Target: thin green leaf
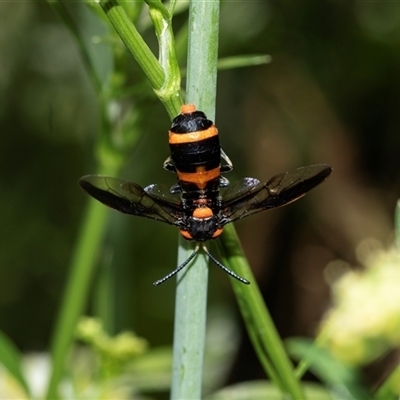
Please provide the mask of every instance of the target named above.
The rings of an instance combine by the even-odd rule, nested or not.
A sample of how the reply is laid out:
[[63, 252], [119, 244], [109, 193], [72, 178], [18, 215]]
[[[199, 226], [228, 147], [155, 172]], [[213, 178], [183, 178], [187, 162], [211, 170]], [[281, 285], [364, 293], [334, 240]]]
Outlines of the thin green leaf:
[[241, 56], [226, 57], [218, 60], [218, 69], [221, 70], [238, 68], [245, 67], [267, 64], [272, 61], [272, 57], [269, 55], [243, 55]]
[[[270, 381], [251, 381], [247, 382], [244, 382], [224, 388], [213, 394], [205, 398], [205, 400], [238, 400], [259, 399], [278, 400], [282, 400], [282, 394]], [[320, 385], [309, 383], [303, 385], [305, 395], [308, 400], [332, 400], [332, 397], [328, 391]]]
[[14, 344], [4, 333], [0, 331], [0, 361], [8, 371], [16, 380], [20, 384], [21, 388], [25, 391], [27, 398], [31, 394], [27, 383], [24, 377], [22, 370], [21, 360], [21, 356], [19, 351]]
[[315, 345], [311, 340], [302, 338], [291, 338], [286, 341], [287, 348], [291, 356], [296, 359], [305, 359], [309, 361], [310, 369], [313, 373], [334, 390], [338, 394], [341, 399], [357, 400], [361, 399], [366, 400], [371, 399], [370, 394], [365, 390], [361, 384], [361, 380], [358, 372], [354, 369], [341, 363], [332, 357], [328, 351]]
[[379, 387], [374, 394], [373, 397], [374, 400], [398, 400], [400, 391], [400, 365], [398, 365], [385, 380]]

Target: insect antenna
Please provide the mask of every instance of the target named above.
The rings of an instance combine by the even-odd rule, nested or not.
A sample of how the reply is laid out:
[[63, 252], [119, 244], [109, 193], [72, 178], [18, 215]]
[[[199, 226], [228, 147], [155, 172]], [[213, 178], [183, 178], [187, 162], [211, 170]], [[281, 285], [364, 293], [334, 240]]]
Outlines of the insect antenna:
[[157, 286], [163, 283], [168, 280], [175, 275], [181, 270], [195, 257], [199, 250], [199, 245], [197, 244], [192, 254], [179, 266], [173, 271], [164, 277], [157, 281], [152, 284], [155, 286]]
[[241, 282], [245, 284], [249, 284], [251, 283], [247, 280], [241, 277], [232, 271], [230, 270], [221, 263], [210, 253], [204, 243], [202, 246], [202, 247], [207, 256], [218, 266], [224, 271], [228, 274]]

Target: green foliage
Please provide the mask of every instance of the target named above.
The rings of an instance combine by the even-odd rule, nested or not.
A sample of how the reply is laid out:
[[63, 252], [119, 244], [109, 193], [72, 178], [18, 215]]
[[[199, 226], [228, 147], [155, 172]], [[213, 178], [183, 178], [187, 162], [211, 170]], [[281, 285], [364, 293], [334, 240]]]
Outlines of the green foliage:
[[135, 357], [145, 352], [148, 346], [147, 341], [136, 336], [130, 332], [124, 332], [120, 333], [114, 337], [111, 337], [105, 332], [99, 319], [91, 318], [82, 318], [77, 327], [77, 338], [89, 345], [100, 358], [101, 376], [106, 379], [117, 376], [121, 373], [126, 364]]
[[21, 355], [19, 351], [14, 344], [5, 334], [0, 331], [0, 363], [6, 368], [9, 373], [18, 383], [23, 390], [26, 397], [30, 396], [30, 390], [24, 376], [22, 369], [22, 362]]
[[287, 347], [290, 355], [294, 358], [299, 360], [306, 359], [310, 366], [310, 370], [330, 388], [335, 395], [344, 400], [346, 399], [351, 400], [363, 399], [367, 400], [371, 397], [362, 385], [358, 371], [338, 361], [327, 351], [317, 346], [307, 339], [294, 338], [287, 341]]

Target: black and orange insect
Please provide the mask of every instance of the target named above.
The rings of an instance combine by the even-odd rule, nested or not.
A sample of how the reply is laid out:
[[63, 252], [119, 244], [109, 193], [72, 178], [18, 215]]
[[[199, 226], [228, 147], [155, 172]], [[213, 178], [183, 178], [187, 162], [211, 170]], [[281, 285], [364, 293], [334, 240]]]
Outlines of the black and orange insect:
[[[177, 226], [185, 239], [196, 241], [196, 246], [189, 258], [176, 269], [153, 284], [158, 285], [166, 281], [182, 269], [195, 257], [201, 246], [207, 256], [217, 265], [230, 275], [245, 284], [250, 282], [228, 269], [209, 253], [205, 243], [220, 236], [226, 224], [261, 211], [283, 206], [300, 198], [327, 178], [332, 170], [328, 165], [320, 164], [300, 168], [292, 172], [288, 172], [277, 175], [264, 183], [254, 178], [244, 178], [230, 186], [228, 180], [220, 174], [232, 170], [232, 163], [220, 147], [218, 132], [212, 121], [208, 120], [204, 113], [196, 110], [193, 104], [181, 106], [181, 113], [173, 120], [169, 135], [171, 155], [164, 163], [165, 169], [176, 173], [178, 182], [170, 188], [164, 185], [152, 184], [144, 188], [134, 183], [111, 177], [92, 175], [82, 177], [79, 181], [80, 186], [90, 195], [104, 204], [122, 213], [149, 218]], [[220, 188], [225, 188], [224, 193], [220, 192]]]

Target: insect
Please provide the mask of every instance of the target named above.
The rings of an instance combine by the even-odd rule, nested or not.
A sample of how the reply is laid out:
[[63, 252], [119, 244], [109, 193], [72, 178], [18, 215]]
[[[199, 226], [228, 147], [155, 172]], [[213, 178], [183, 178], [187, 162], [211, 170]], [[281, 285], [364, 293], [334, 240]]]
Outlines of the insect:
[[[208, 250], [205, 243], [220, 236], [226, 224], [261, 211], [284, 206], [302, 197], [310, 190], [322, 182], [330, 175], [332, 168], [324, 164], [308, 166], [277, 175], [264, 183], [254, 178], [243, 178], [232, 185], [220, 174], [232, 170], [232, 163], [220, 146], [217, 127], [200, 111], [196, 110], [195, 105], [189, 104], [181, 107], [181, 113], [173, 120], [169, 135], [169, 142], [171, 154], [164, 163], [164, 169], [176, 173], [178, 182], [170, 188], [166, 185], [152, 184], [144, 188], [135, 183], [125, 181], [117, 178], [93, 175], [84, 176], [79, 181], [80, 186], [90, 195], [104, 204], [122, 213], [144, 217], [177, 226], [185, 239], [195, 241], [196, 246], [189, 258], [169, 274], [154, 283], [155, 286], [160, 285], [180, 271], [194, 258], [201, 248], [214, 263], [230, 275], [246, 285], [250, 282], [234, 273], [217, 260]], [[226, 188], [221, 195], [220, 188]]]

